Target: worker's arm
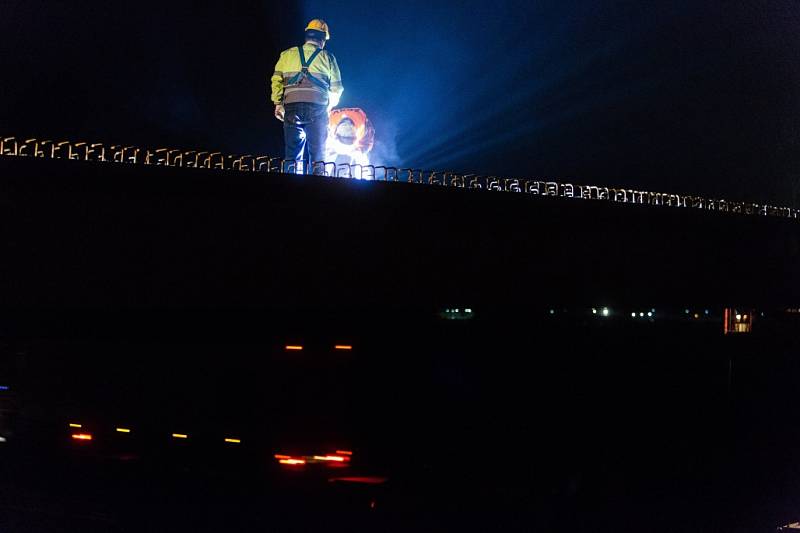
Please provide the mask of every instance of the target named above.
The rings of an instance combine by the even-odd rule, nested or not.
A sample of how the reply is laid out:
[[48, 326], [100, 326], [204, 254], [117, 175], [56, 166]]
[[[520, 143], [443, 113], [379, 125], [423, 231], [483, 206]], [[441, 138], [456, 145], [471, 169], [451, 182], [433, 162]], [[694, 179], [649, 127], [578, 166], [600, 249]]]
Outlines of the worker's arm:
[[331, 66], [330, 73], [329, 110], [338, 105], [340, 101], [343, 92], [343, 88], [340, 70], [336, 58], [330, 53]]
[[282, 102], [283, 100], [284, 89], [283, 70], [283, 55], [282, 53], [275, 67], [274, 72], [271, 78], [271, 99], [275, 106], [275, 115], [279, 120], [283, 121], [284, 111]]

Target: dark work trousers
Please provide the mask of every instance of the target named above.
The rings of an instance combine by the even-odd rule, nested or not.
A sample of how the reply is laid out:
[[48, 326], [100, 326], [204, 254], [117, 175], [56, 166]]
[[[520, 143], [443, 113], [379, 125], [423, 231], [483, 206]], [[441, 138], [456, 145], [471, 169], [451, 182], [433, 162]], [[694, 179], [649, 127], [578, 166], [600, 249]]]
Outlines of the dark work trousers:
[[[298, 163], [296, 171], [301, 172], [303, 168], [308, 168], [308, 162], [324, 161], [325, 147], [327, 137], [328, 117], [327, 106], [310, 103], [301, 102], [285, 104], [284, 128], [285, 144], [285, 159], [306, 162], [305, 166]], [[316, 170], [320, 173], [324, 172], [322, 165]]]

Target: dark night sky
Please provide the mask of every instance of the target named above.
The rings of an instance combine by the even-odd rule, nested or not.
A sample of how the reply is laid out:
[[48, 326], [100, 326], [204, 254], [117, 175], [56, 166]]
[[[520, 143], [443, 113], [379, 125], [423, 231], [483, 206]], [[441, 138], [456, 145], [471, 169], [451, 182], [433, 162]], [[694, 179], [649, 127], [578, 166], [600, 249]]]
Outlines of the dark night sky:
[[35, 0], [0, 0], [0, 65], [4, 74], [0, 92], [0, 133], [184, 148], [212, 148], [234, 153], [282, 153], [280, 125], [272, 119], [266, 84], [279, 51], [297, 43], [307, 18], [326, 17], [334, 34], [329, 48], [338, 56], [346, 86], [343, 105], [364, 107], [375, 123], [379, 142], [376, 155], [391, 164], [665, 190], [798, 205], [797, 189], [800, 178], [800, 4], [794, 0], [708, 2], [683, 0], [664, 2], [526, 2], [510, 0], [445, 2], [412, 0], [394, 3], [316, 0], [284, 4], [247, 0], [235, 2], [62, 2]]

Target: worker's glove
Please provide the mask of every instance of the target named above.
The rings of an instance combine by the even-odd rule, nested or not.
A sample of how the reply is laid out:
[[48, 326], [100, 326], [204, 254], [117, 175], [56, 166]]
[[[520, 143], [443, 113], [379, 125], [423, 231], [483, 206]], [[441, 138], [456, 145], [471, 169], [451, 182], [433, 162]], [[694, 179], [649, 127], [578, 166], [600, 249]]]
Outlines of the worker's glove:
[[284, 106], [280, 104], [276, 104], [274, 114], [277, 119], [283, 122], [284, 121], [285, 111]]

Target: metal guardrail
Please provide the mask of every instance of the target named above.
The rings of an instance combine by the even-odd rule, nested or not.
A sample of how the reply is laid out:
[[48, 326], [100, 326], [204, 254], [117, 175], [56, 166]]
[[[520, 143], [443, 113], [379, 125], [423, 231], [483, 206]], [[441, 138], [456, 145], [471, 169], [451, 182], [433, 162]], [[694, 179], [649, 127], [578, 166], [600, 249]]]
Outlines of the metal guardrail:
[[[796, 219], [800, 218], [800, 209], [763, 204], [687, 195], [556, 182], [547, 180], [514, 178], [417, 169], [355, 164], [351, 165], [317, 161], [309, 164], [309, 174], [339, 178], [414, 183], [434, 186], [516, 193], [542, 196], [606, 201], [617, 203], [699, 209], [710, 211]], [[161, 166], [291, 174], [304, 173], [302, 166], [296, 161], [262, 155], [237, 155], [215, 152], [173, 149], [169, 148], [145, 149], [133, 146], [80, 142], [44, 140], [35, 138], [21, 140], [14, 137], [0, 137], [0, 156], [29, 157]]]

